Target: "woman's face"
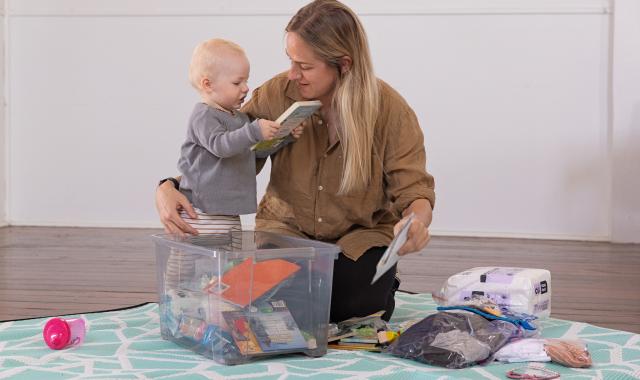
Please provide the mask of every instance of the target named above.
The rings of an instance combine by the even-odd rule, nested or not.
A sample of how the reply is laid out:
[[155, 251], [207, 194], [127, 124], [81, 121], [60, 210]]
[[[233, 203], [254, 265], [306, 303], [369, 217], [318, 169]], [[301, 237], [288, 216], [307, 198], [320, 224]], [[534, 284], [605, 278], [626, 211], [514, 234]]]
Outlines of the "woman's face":
[[296, 82], [300, 95], [306, 99], [320, 99], [323, 103], [328, 101], [333, 93], [337, 79], [337, 68], [329, 64], [317, 57], [310, 46], [295, 32], [288, 32], [286, 36], [286, 52], [291, 62], [291, 67], [288, 74], [288, 79]]

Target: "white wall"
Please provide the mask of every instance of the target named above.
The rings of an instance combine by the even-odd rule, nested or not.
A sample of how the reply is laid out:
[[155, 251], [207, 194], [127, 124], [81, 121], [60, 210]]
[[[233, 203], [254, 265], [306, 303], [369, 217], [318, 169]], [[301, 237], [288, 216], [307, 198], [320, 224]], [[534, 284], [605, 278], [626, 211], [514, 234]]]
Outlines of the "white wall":
[[640, 2], [636, 0], [617, 0], [614, 22], [613, 45], [613, 113], [612, 117], [613, 166], [612, 240], [622, 242], [640, 242]]
[[4, 0], [0, 0], [0, 227], [7, 225], [7, 219], [6, 210], [7, 202], [6, 191], [7, 187], [6, 178], [6, 169], [8, 156], [6, 147], [7, 141], [6, 137], [4, 95], [5, 85], [5, 77], [4, 73], [5, 67], [5, 57], [4, 53], [5, 43], [5, 4]]
[[[549, 237], [606, 240], [612, 236], [612, 185], [612, 123], [609, 110], [609, 8], [607, 0], [539, 1], [417, 1], [385, 2], [380, 0], [348, 2], [360, 14], [368, 33], [378, 74], [402, 93], [417, 112], [425, 133], [430, 171], [436, 176], [438, 199], [433, 231], [442, 234]], [[289, 18], [304, 1], [263, 2], [199, 1], [80, 1], [15, 0], [10, 2], [9, 33], [10, 152], [9, 219], [12, 224], [110, 226], [157, 226], [152, 194], [158, 179], [176, 173], [175, 165], [187, 117], [196, 98], [186, 81], [186, 68], [193, 45], [212, 35], [232, 39], [244, 46], [252, 63], [252, 87], [287, 67], [281, 33]], [[628, 192], [627, 181], [621, 180], [615, 189]], [[259, 178], [261, 192], [268, 180], [264, 172]]]

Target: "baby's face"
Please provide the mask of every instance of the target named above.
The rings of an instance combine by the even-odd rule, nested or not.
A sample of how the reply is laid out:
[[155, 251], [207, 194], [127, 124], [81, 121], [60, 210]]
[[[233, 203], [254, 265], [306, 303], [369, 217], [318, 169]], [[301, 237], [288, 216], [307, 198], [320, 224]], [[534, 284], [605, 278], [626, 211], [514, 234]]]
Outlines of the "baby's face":
[[216, 103], [226, 109], [231, 110], [239, 109], [244, 101], [249, 90], [247, 81], [248, 82], [250, 67], [248, 60], [244, 54], [234, 52], [225, 55], [217, 69], [217, 73], [212, 80], [211, 85], [212, 91], [207, 96]]

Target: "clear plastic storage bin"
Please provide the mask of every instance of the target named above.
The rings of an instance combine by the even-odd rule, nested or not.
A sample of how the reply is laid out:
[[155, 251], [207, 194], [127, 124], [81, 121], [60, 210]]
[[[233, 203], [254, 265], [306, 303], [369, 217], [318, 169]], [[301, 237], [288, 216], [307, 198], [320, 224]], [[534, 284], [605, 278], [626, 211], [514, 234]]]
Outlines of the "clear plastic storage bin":
[[172, 235], [153, 235], [157, 258], [160, 323], [162, 337], [223, 364], [237, 364], [272, 355], [299, 352], [315, 357], [325, 355], [327, 348], [327, 332], [332, 284], [333, 264], [340, 250], [336, 245], [264, 232], [239, 231], [220, 234], [180, 237]]

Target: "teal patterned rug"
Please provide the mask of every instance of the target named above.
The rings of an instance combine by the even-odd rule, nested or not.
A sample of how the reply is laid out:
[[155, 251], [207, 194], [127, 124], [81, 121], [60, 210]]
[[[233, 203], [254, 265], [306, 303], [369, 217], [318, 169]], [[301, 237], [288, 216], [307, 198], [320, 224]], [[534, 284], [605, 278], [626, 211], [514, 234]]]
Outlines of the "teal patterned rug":
[[[89, 332], [83, 345], [73, 349], [54, 351], [47, 348], [42, 339], [42, 328], [47, 319], [38, 319], [0, 323], [0, 379], [32, 379], [43, 380], [66, 379], [318, 379], [504, 379], [506, 371], [520, 365], [492, 363], [486, 366], [477, 366], [461, 370], [448, 370], [377, 353], [330, 350], [326, 356], [314, 359], [299, 355], [282, 356], [238, 366], [223, 366], [159, 338], [158, 304], [148, 304], [131, 309], [84, 315], [89, 324]], [[543, 336], [557, 338], [579, 338], [587, 342], [595, 366], [589, 369], [571, 369], [547, 362], [546, 367], [562, 374], [562, 379], [640, 379], [640, 335], [621, 331], [602, 328], [583, 323], [551, 319], [544, 323]], [[410, 295], [398, 293], [396, 310], [392, 322], [424, 317], [436, 309], [429, 294]]]

